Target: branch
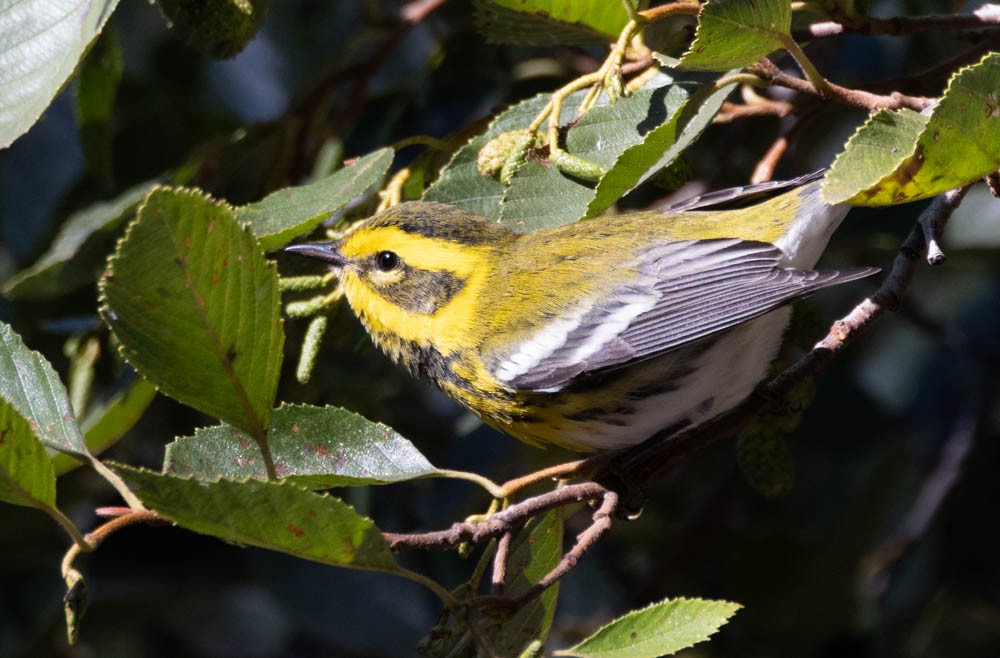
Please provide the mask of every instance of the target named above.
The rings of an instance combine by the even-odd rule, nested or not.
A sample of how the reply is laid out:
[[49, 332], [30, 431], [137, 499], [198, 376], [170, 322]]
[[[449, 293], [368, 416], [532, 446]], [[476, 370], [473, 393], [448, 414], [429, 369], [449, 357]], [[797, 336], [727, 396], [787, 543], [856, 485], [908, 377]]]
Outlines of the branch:
[[966, 15], [950, 14], [937, 14], [908, 17], [881, 18], [840, 15], [834, 15], [835, 21], [821, 22], [810, 24], [804, 32], [810, 37], [820, 38], [838, 35], [847, 32], [875, 35], [904, 36], [929, 31], [956, 32], [1000, 27], [1000, 4], [985, 4], [971, 14]]
[[783, 86], [793, 90], [827, 99], [834, 100], [870, 111], [881, 109], [898, 109], [904, 107], [920, 111], [934, 105], [935, 99], [923, 97], [908, 96], [898, 92], [894, 92], [888, 95], [880, 95], [861, 90], [847, 88], [828, 81], [826, 89], [820, 90], [808, 81], [783, 72], [766, 57], [746, 69], [769, 84]]
[[534, 599], [574, 568], [587, 551], [611, 529], [612, 519], [616, 516], [619, 506], [619, 496], [612, 491], [606, 491], [601, 504], [592, 516], [592, 524], [577, 536], [577, 541], [553, 569], [518, 597], [494, 596], [490, 595], [473, 598], [467, 603], [471, 607], [509, 607], [516, 608]]
[[986, 54], [1000, 47], [1000, 30], [990, 32], [981, 40], [967, 50], [961, 52], [950, 58], [936, 63], [929, 68], [903, 76], [884, 79], [867, 84], [865, 88], [874, 93], [888, 93], [900, 89], [908, 89], [912, 95], [919, 92], [932, 95], [939, 92], [958, 69], [978, 62]]
[[481, 543], [517, 529], [532, 517], [555, 508], [571, 504], [600, 499], [609, 493], [606, 488], [595, 482], [584, 482], [563, 487], [531, 498], [502, 510], [484, 521], [455, 523], [447, 530], [408, 534], [390, 533], [382, 533], [392, 550], [397, 551], [408, 549], [450, 549], [466, 542]]
[[804, 127], [815, 114], [810, 111], [802, 111], [791, 119], [791, 123], [783, 122], [781, 132], [755, 167], [751, 177], [751, 183], [760, 183], [773, 180], [774, 172], [781, 159], [789, 149], [797, 140]]

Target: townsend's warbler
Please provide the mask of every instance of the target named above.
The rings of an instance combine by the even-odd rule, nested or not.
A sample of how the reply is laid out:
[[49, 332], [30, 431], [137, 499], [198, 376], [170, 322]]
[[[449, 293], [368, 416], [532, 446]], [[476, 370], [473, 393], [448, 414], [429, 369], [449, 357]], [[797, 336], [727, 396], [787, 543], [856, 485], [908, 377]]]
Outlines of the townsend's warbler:
[[[450, 206], [426, 202], [406, 202], [364, 221], [337, 243], [292, 245], [286, 250], [325, 261], [337, 274], [347, 300], [378, 346], [417, 376], [426, 377], [493, 426], [533, 445], [549, 442], [580, 451], [619, 448], [641, 442], [662, 430], [677, 431], [700, 423], [738, 404], [764, 378], [779, 347], [791, 310], [782, 307], [817, 290], [870, 275], [877, 270], [810, 271], [848, 208], [823, 205], [816, 174], [793, 181], [712, 194], [682, 206], [683, 211], [645, 212], [595, 219], [524, 234]], [[788, 187], [794, 188], [757, 205], [727, 210], [696, 210], [724, 199]]]

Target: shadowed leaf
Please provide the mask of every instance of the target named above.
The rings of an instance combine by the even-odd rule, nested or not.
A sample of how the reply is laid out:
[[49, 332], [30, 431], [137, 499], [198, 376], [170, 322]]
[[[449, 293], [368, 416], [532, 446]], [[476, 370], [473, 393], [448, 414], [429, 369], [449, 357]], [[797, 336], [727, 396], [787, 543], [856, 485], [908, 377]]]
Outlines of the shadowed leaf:
[[392, 572], [398, 565], [381, 533], [371, 520], [360, 515], [343, 501], [325, 494], [315, 494], [292, 483], [254, 480], [205, 482], [118, 465], [114, 469], [148, 507], [185, 528], [231, 542], [256, 546], [327, 564], [370, 570]]
[[277, 276], [274, 264], [265, 260], [257, 242], [247, 229], [240, 227], [230, 209], [195, 190], [158, 188], [147, 197], [120, 243], [101, 282], [102, 316], [120, 340], [125, 358], [143, 375], [169, 396], [261, 437], [269, 424], [278, 377], [284, 339], [280, 315]]
[[0, 500], [17, 505], [39, 508], [54, 508], [55, 502], [56, 483], [51, 462], [43, 446], [34, 435], [28, 421], [6, 400], [0, 399]]

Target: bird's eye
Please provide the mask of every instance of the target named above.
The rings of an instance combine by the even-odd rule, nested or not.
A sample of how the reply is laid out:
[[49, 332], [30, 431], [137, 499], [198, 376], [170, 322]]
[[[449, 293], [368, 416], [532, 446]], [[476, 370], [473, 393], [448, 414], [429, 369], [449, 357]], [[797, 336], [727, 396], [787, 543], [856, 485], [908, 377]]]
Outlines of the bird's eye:
[[381, 251], [376, 255], [375, 260], [378, 269], [384, 272], [388, 272], [397, 268], [400, 264], [400, 259], [398, 255], [391, 251]]

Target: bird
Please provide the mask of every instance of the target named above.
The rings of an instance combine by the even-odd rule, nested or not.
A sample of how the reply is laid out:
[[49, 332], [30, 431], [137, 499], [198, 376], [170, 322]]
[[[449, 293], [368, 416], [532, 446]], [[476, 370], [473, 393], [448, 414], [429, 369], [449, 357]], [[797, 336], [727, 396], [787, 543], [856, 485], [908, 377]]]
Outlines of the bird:
[[533, 446], [552, 444], [580, 452], [620, 449], [692, 428], [727, 411], [747, 397], [767, 375], [790, 318], [789, 304], [825, 288], [867, 277], [879, 270], [869, 267], [834, 270], [812, 270], [849, 207], [824, 204], [820, 194], [822, 171], [794, 179], [713, 192], [659, 211], [646, 211], [595, 218], [524, 233], [450, 205], [426, 201], [406, 201], [360, 222], [334, 242], [292, 244], [285, 251], [323, 262], [335, 272], [348, 304], [379, 348], [414, 375], [430, 381], [490, 425]]

